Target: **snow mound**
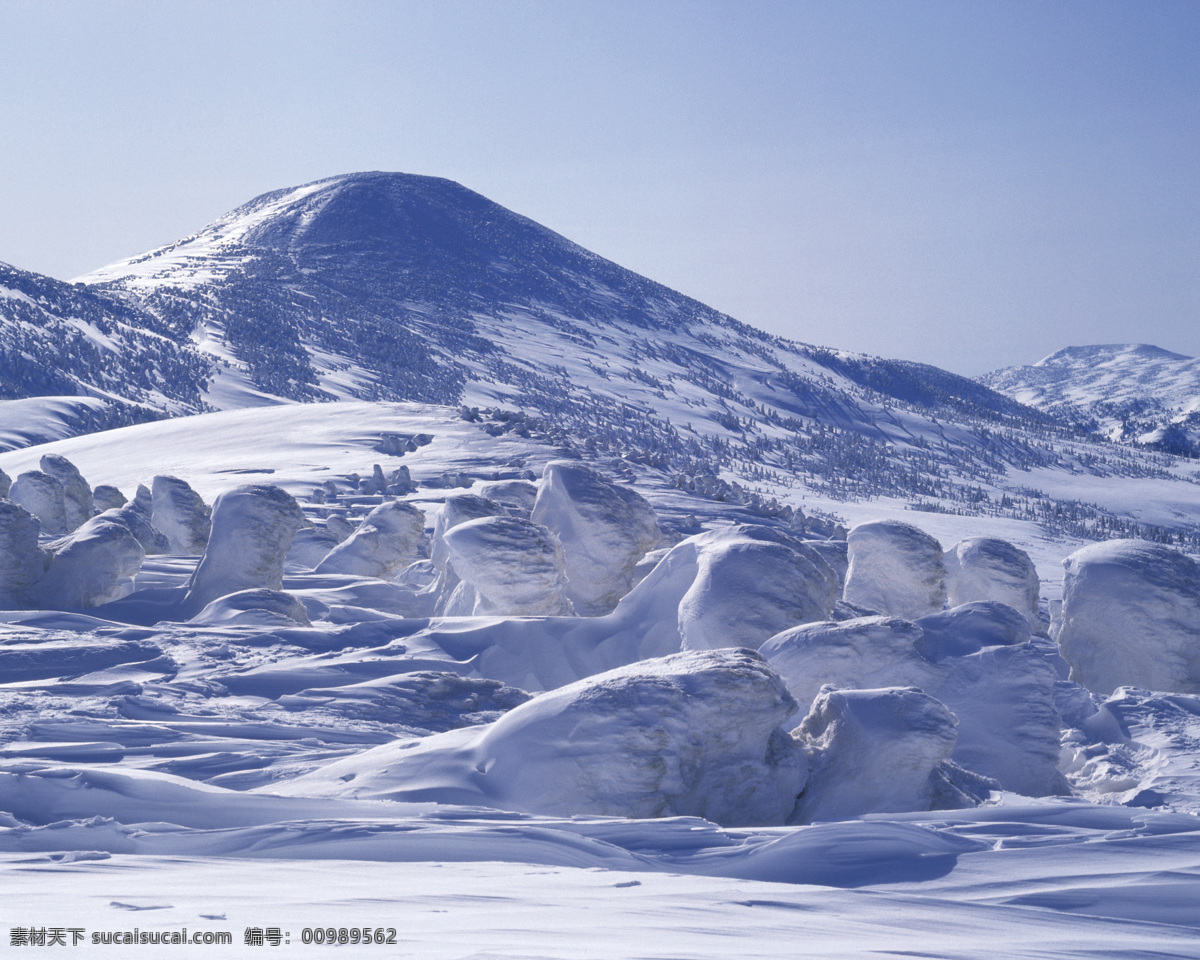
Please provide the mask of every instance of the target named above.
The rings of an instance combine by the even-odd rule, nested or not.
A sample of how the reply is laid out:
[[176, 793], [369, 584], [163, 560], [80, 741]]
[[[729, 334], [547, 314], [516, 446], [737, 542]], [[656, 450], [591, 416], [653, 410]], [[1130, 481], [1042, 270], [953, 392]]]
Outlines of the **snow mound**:
[[715, 538], [697, 557], [697, 576], [678, 605], [679, 627], [685, 649], [713, 649], [744, 646], [756, 648], [767, 638], [796, 624], [829, 619], [839, 596], [840, 579], [820, 553], [803, 542], [764, 527], [745, 527], [735, 537]]
[[1071, 664], [1071, 679], [1100, 694], [1109, 694], [1122, 684], [1183, 693], [1200, 693], [1200, 568], [1192, 558], [1163, 545], [1140, 540], [1115, 540], [1087, 546], [1064, 559], [1062, 624], [1057, 638], [1062, 656]]
[[47, 535], [58, 536], [68, 532], [64, 491], [61, 482], [41, 470], [20, 473], [9, 489], [8, 499], [22, 506], [40, 522], [41, 531]]
[[100, 484], [92, 492], [92, 503], [93, 513], [98, 514], [111, 509], [119, 509], [127, 504], [127, 499], [117, 487], [105, 484]]
[[90, 519], [94, 514], [92, 490], [75, 465], [59, 454], [46, 454], [40, 458], [41, 471], [59, 481], [64, 490], [64, 509], [67, 531], [75, 530]]
[[533, 510], [539, 487], [531, 480], [510, 479], [485, 482], [479, 485], [479, 494], [483, 497], [499, 503], [518, 512], [518, 514], [528, 518]]
[[197, 625], [224, 625], [247, 624], [269, 626], [311, 625], [304, 607], [300, 600], [291, 594], [277, 590], [260, 588], [244, 590], [222, 596], [207, 605], [188, 622]]
[[973, 601], [999, 601], [1017, 610], [1033, 624], [1038, 623], [1039, 582], [1036, 568], [1028, 554], [1003, 539], [988, 537], [974, 537], [956, 543], [944, 556], [948, 602], [953, 607]]
[[1031, 796], [1070, 792], [1057, 768], [1061, 723], [1053, 698], [1058, 674], [1046, 653], [1029, 640], [1028, 621], [1002, 603], [971, 604], [916, 622], [878, 617], [800, 626], [773, 637], [759, 648], [800, 702], [811, 702], [824, 684], [843, 689], [868, 689], [884, 686], [916, 687], [945, 704], [959, 718], [958, 737], [951, 760], [976, 773], [997, 780], [1003, 788]]
[[871, 813], [931, 810], [942, 784], [938, 769], [949, 760], [956, 741], [956, 718], [945, 705], [914, 687], [858, 690], [823, 689], [794, 735], [804, 744], [812, 766], [810, 776], [795, 810], [794, 822], [853, 818]]
[[50, 563], [51, 555], [39, 546], [39, 521], [26, 508], [11, 500], [0, 498], [0, 609], [32, 609], [35, 604], [35, 589]]
[[133, 590], [131, 579], [141, 568], [146, 553], [126, 526], [107, 517], [101, 516], [89, 520], [68, 537], [49, 545], [53, 555], [47, 572], [38, 585], [39, 605], [44, 609], [77, 610], [87, 609], [120, 598]]
[[156, 554], [166, 554], [170, 552], [170, 544], [166, 537], [152, 526], [149, 516], [143, 509], [143, 504], [136, 500], [115, 509], [109, 509], [98, 515], [107, 519], [124, 525], [137, 540], [147, 555]]
[[186, 481], [170, 476], [155, 476], [152, 482], [151, 524], [167, 538], [171, 553], [190, 556], [200, 555], [204, 552], [211, 530], [211, 510]]
[[353, 533], [330, 551], [314, 570], [318, 573], [336, 573], [388, 579], [420, 557], [420, 544], [425, 522], [424, 514], [417, 508], [399, 501], [387, 501], [372, 509]]
[[[448, 552], [444, 539], [447, 533], [459, 524], [484, 517], [502, 516], [505, 512], [504, 507], [498, 502], [483, 496], [471, 494], [460, 494], [446, 498], [435, 520], [432, 540], [431, 557], [434, 566], [440, 574], [445, 574]], [[452, 579], [445, 584], [444, 593], [447, 597], [453, 591], [455, 584]]]
[[884, 615], [915, 619], [942, 609], [946, 600], [946, 575], [941, 547], [937, 540], [915, 526], [892, 520], [879, 520], [856, 525], [847, 535], [849, 564], [844, 589], [844, 599], [850, 603]]
[[443, 540], [447, 553], [447, 568], [458, 582], [444, 607], [445, 615], [570, 616], [575, 612], [566, 592], [567, 582], [563, 552], [556, 538], [544, 527], [522, 518], [491, 516], [459, 523], [445, 533]]
[[660, 534], [653, 507], [633, 489], [610, 482], [594, 470], [575, 461], [558, 460], [547, 463], [531, 516], [532, 521], [550, 529], [562, 543], [570, 585], [568, 593], [579, 613], [586, 616], [602, 615], [611, 611], [632, 586], [637, 562], [659, 542]]
[[758, 654], [744, 649], [683, 653], [629, 665], [553, 691], [522, 704], [487, 726], [379, 746], [269, 790], [292, 795], [469, 803], [550, 815], [592, 814], [637, 817], [699, 816], [727, 825], [782, 824], [789, 818], [808, 773], [801, 749], [780, 727], [798, 708], [777, 675]]
[[1032, 633], [1032, 624], [1024, 615], [1006, 604], [996, 601], [978, 601], [963, 604], [917, 620], [923, 636], [914, 644], [919, 653], [928, 660], [936, 662], [955, 656], [963, 656], [975, 653], [986, 646], [1011, 645], [1028, 641]]
[[798, 626], [773, 636], [758, 649], [784, 679], [793, 695], [802, 704], [811, 704], [827, 683], [843, 688], [871, 689], [893, 686], [925, 687], [932, 677], [932, 664], [917, 651], [924, 632], [914, 622], [898, 618], [877, 616], [837, 622], [819, 622]]
[[306, 521], [300, 508], [289, 494], [274, 485], [254, 484], [237, 487], [218, 496], [213, 508], [211, 537], [192, 577], [184, 604], [185, 610], [198, 611], [220, 597], [240, 591], [262, 589], [277, 591], [281, 589], [284, 561], [295, 533]]

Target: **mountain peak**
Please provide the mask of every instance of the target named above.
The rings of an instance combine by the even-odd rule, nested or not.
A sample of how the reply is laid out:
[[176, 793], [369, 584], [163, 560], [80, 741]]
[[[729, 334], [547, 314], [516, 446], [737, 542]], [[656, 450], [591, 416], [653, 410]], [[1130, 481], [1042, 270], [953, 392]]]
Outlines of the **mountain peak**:
[[1072, 346], [1061, 349], [1037, 362], [1034, 366], [1041, 367], [1054, 366], [1068, 364], [1105, 362], [1114, 360], [1145, 361], [1175, 360], [1184, 361], [1194, 359], [1188, 356], [1171, 352], [1154, 345], [1135, 343], [1123, 344], [1099, 344]]

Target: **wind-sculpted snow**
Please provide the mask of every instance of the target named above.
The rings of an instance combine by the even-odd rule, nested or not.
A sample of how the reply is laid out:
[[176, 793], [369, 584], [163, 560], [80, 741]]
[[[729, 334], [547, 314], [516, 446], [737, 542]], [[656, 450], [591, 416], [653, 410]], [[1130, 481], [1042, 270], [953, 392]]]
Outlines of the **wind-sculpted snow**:
[[263, 589], [276, 592], [281, 589], [284, 561], [295, 533], [306, 521], [298, 505], [288, 493], [273, 485], [257, 484], [243, 486], [222, 494], [217, 498], [212, 511], [211, 534], [190, 584], [184, 605], [187, 610], [197, 611], [221, 597], [241, 591]]
[[822, 690], [794, 735], [803, 743], [813, 768], [795, 811], [796, 822], [855, 818], [869, 813], [930, 810], [943, 785], [938, 770], [949, 761], [956, 739], [956, 718], [944, 704], [914, 688], [895, 687], [871, 690]]
[[36, 586], [43, 577], [51, 559], [50, 554], [39, 546], [40, 525], [38, 519], [18, 503], [0, 497], [0, 609], [30, 609], [36, 606]]
[[732, 646], [758, 647], [763, 640], [795, 624], [828, 619], [838, 598], [841, 583], [820, 552], [788, 535], [765, 528], [745, 527], [730, 536], [711, 539], [698, 554], [696, 577], [678, 605], [679, 627], [685, 649], [715, 649]]
[[447, 551], [447, 568], [458, 583], [442, 607], [445, 615], [567, 616], [575, 614], [569, 599], [563, 552], [556, 538], [544, 527], [519, 517], [480, 517], [457, 524], [444, 534], [443, 541]]
[[978, 537], [960, 541], [945, 553], [943, 558], [946, 570], [947, 600], [952, 607], [974, 601], [999, 601], [1017, 610], [1033, 624], [1038, 624], [1039, 584], [1037, 571], [1028, 554], [1007, 541], [997, 538]]
[[652, 506], [634, 490], [612, 483], [584, 464], [568, 461], [553, 461], [547, 465], [531, 516], [532, 521], [546, 527], [559, 538], [565, 554], [569, 596], [581, 614], [590, 615], [609, 613], [632, 586], [634, 569], [641, 557], [659, 543], [660, 533]]
[[420, 545], [425, 523], [424, 515], [416, 508], [400, 501], [387, 501], [373, 508], [351, 535], [331, 549], [315, 568], [317, 573], [340, 573], [389, 579], [404, 567], [420, 558]]
[[935, 539], [916, 527], [899, 521], [881, 520], [857, 525], [847, 535], [849, 565], [845, 580], [844, 597], [848, 602], [884, 615], [913, 619], [940, 610], [946, 601], [945, 570], [941, 546]]
[[155, 476], [152, 485], [152, 505], [151, 522], [167, 539], [171, 553], [187, 555], [198, 555], [204, 552], [211, 530], [211, 509], [186, 481], [172, 476]]
[[1017, 612], [999, 603], [976, 603], [914, 622], [881, 617], [799, 626], [771, 638], [759, 650], [785, 679], [791, 692], [802, 703], [812, 702], [826, 683], [842, 689], [868, 689], [884, 686], [912, 686], [943, 702], [958, 717], [958, 738], [951, 758], [966, 769], [998, 781], [1002, 787], [1032, 796], [1070, 792], [1057, 767], [1061, 721], [1055, 707], [1056, 670], [1045, 652], [1029, 641], [1029, 623]]
[[12, 484], [8, 496], [12, 501], [19, 504], [38, 519], [42, 533], [54, 536], [68, 533], [64, 491], [61, 483], [55, 478], [40, 471], [28, 471], [19, 475]]
[[49, 454], [41, 457], [40, 464], [42, 472], [58, 480], [63, 487], [65, 527], [67, 532], [74, 531], [93, 516], [93, 492], [77, 468], [69, 460], [59, 455]]
[[79, 610], [91, 608], [119, 598], [133, 590], [132, 578], [141, 568], [145, 555], [144, 549], [124, 523], [99, 515], [85, 523], [67, 537], [49, 545], [52, 556], [47, 572], [38, 584], [39, 606], [44, 609]]
[[1134, 540], [1118, 540], [1084, 547], [1064, 560], [1062, 623], [1057, 639], [1063, 656], [1071, 665], [1071, 678], [1099, 694], [1108, 694], [1121, 685], [1133, 685], [1155, 690], [1200, 693], [1200, 567], [1193, 559], [1164, 545]]
[[296, 795], [472, 803], [546, 814], [578, 813], [636, 817], [697, 816], [729, 825], [784, 823], [790, 815], [808, 771], [800, 749], [780, 727], [798, 708], [778, 678], [757, 655], [745, 649], [690, 653], [637, 663], [555, 690], [520, 706], [486, 727], [379, 747], [271, 789]]

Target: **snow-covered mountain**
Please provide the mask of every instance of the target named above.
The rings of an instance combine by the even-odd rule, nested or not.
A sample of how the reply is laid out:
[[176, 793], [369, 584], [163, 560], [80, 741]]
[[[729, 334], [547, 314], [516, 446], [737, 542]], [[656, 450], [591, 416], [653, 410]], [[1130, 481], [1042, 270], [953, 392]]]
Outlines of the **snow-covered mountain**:
[[81, 433], [159, 417], [205, 409], [202, 393], [210, 375], [210, 363], [192, 347], [186, 331], [143, 309], [135, 301], [112, 297], [84, 285], [66, 283], [0, 263], [0, 434], [6, 434], [0, 448], [54, 438], [62, 432], [32, 428], [15, 441], [4, 428], [16, 426], [18, 421], [37, 422], [27, 402], [17, 411], [3, 409], [3, 401], [42, 397], [63, 397], [54, 408], [66, 432]]
[[[1035, 520], [1074, 537], [1200, 535], [1200, 527], [1178, 510], [1134, 508], [1104, 477], [1129, 477], [1176, 486], [1194, 479], [1168, 459], [1092, 441], [1077, 428], [973, 381], [933, 367], [810, 346], [767, 335], [595, 254], [451, 181], [402, 174], [364, 173], [336, 177], [260, 196], [177, 243], [99, 270], [61, 288], [125, 310], [150, 335], [175, 345], [193, 377], [182, 376], [181, 396], [158, 402], [164, 413], [185, 412], [201, 404], [220, 410], [293, 401], [414, 400], [458, 407], [499, 431], [532, 432], [570, 455], [624, 460], [657, 468], [682, 489], [785, 517], [810, 493], [847, 503], [888, 496], [918, 510]], [[95, 372], [83, 362], [69, 392], [97, 392]], [[1154, 503], [1191, 502], [1173, 489]], [[73, 432], [56, 421], [54, 437]]]
[[1145, 344], [1107, 344], [1067, 347], [1034, 364], [999, 369], [981, 377], [980, 382], [1020, 402], [1093, 428], [1116, 442], [1131, 442], [1190, 456], [1200, 454], [1200, 360]]

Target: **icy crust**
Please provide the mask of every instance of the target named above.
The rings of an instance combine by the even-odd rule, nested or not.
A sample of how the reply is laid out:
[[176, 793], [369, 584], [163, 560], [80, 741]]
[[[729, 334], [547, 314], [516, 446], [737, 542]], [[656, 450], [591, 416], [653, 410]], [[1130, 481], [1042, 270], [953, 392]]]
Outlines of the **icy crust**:
[[1138, 540], [1114, 540], [1085, 547], [1064, 559], [1062, 623], [1057, 637], [1061, 654], [1071, 664], [1071, 679], [1098, 693], [1109, 694], [1122, 684], [1183, 693], [1200, 693], [1200, 567], [1193, 559], [1164, 545]]
[[575, 461], [560, 460], [547, 463], [531, 516], [532, 520], [553, 532], [562, 543], [570, 585], [568, 594], [578, 612], [588, 616], [609, 613], [631, 587], [637, 562], [659, 542], [661, 532], [651, 505], [633, 489], [612, 483], [590, 467]]
[[760, 656], [744, 649], [685, 653], [633, 664], [554, 690], [519, 706], [486, 727], [378, 747], [285, 784], [272, 785], [271, 792], [298, 795], [479, 804], [533, 813], [564, 815], [591, 814], [636, 817], [697, 816], [728, 825], [779, 824], [789, 819], [808, 772], [801, 748], [780, 727], [797, 709], [797, 704]]
[[443, 542], [447, 551], [447, 569], [458, 584], [444, 605], [445, 615], [572, 616], [575, 610], [567, 594], [568, 587], [563, 552], [557, 538], [544, 527], [518, 517], [490, 516], [457, 524], [444, 535]]
[[885, 615], [914, 619], [941, 610], [946, 601], [945, 570], [941, 545], [927, 533], [909, 524], [891, 520], [879, 520], [856, 525], [847, 535], [849, 563], [845, 582], [844, 599], [852, 604]]

